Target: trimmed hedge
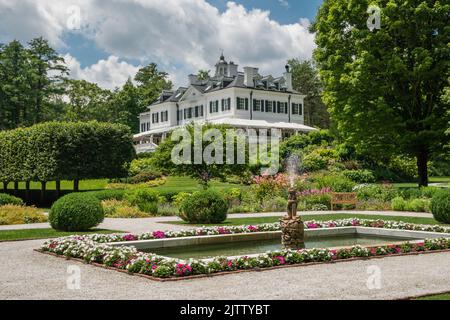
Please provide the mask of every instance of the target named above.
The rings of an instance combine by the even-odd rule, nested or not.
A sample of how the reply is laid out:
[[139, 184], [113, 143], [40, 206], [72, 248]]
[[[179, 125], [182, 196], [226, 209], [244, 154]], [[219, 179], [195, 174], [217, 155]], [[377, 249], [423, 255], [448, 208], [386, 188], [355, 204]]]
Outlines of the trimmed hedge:
[[440, 192], [436, 192], [433, 197], [431, 201], [431, 210], [433, 215], [435, 219], [436, 220], [442, 223], [445, 223], [450, 224], [450, 190], [441, 190]]
[[86, 231], [102, 222], [104, 218], [104, 212], [100, 201], [92, 195], [85, 193], [72, 193], [61, 198], [54, 203], [49, 214], [49, 221], [53, 229], [64, 231]]
[[73, 180], [126, 177], [128, 173], [126, 166], [136, 156], [132, 140], [132, 135], [128, 127], [121, 125], [93, 121], [91, 122], [50, 122], [38, 124], [31, 127], [0, 132], [0, 182], [11, 182]]
[[18, 198], [8, 194], [0, 193], [0, 206], [7, 205], [15, 205], [19, 206], [24, 204], [22, 199]]
[[203, 191], [198, 191], [189, 196], [184, 197], [180, 204], [179, 213], [180, 218], [190, 223], [203, 223], [207, 224], [220, 223], [227, 219], [228, 203], [225, 199], [219, 192], [210, 189]]

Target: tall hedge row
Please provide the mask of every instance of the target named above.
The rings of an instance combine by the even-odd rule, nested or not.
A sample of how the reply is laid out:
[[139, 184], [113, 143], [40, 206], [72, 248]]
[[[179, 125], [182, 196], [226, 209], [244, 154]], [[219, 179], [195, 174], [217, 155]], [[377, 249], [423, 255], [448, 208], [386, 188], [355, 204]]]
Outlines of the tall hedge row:
[[130, 129], [126, 126], [99, 122], [51, 122], [39, 124], [31, 127], [0, 132], [0, 182], [39, 181], [44, 183], [48, 181], [112, 178], [126, 176], [127, 172], [126, 164], [132, 160], [135, 155]]

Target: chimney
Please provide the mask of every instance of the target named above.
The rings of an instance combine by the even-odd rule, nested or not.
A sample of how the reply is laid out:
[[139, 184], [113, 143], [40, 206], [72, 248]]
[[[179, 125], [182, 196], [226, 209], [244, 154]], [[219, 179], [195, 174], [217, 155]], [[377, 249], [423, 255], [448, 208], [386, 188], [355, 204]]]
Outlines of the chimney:
[[284, 73], [284, 77], [286, 84], [286, 90], [289, 91], [293, 91], [292, 74], [290, 70], [290, 69], [289, 65], [286, 65], [286, 72]]
[[244, 67], [244, 85], [248, 87], [254, 87], [254, 79], [258, 72], [258, 68], [248, 67]]
[[191, 74], [188, 77], [189, 85], [197, 84], [199, 82], [198, 77], [197, 75]]
[[238, 65], [234, 64], [235, 63], [231, 61], [229, 64], [228, 69], [228, 76], [231, 77], [236, 77], [238, 74]]

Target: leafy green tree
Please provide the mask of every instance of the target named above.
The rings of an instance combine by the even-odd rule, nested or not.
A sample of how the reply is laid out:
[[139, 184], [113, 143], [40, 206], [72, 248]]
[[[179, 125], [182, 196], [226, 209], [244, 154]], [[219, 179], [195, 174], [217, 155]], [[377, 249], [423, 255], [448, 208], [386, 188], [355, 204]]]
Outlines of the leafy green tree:
[[330, 121], [329, 114], [326, 107], [321, 98], [322, 88], [318, 74], [318, 72], [313, 62], [309, 60], [301, 61], [297, 59], [292, 59], [287, 62], [291, 69], [293, 76], [293, 85], [294, 89], [306, 95], [304, 102], [304, 110], [305, 124], [312, 126], [317, 126], [321, 128], [330, 128]]
[[97, 84], [82, 80], [69, 79], [65, 81], [65, 94], [68, 100], [65, 118], [71, 121], [85, 121], [94, 120], [106, 122], [110, 121], [112, 122], [116, 121], [114, 113], [109, 107], [109, 102], [113, 95], [111, 91], [100, 88]]
[[38, 123], [47, 120], [46, 114], [53, 106], [52, 99], [55, 95], [59, 95], [63, 93], [63, 89], [62, 84], [68, 72], [68, 68], [65, 64], [64, 59], [47, 43], [49, 42], [41, 37], [30, 41], [28, 50], [30, 57], [31, 88], [30, 92], [33, 102], [32, 101], [33, 113], [33, 123]]
[[[318, 13], [317, 18], [312, 30], [316, 32], [317, 49], [314, 56], [320, 70], [320, 77], [324, 84], [324, 100], [342, 136], [360, 151], [364, 151], [375, 156], [402, 154], [414, 156], [417, 160], [419, 186], [428, 185], [427, 166], [434, 153], [439, 153], [449, 139], [444, 133], [449, 122], [448, 103], [441, 99], [445, 87], [448, 87], [450, 52], [448, 41], [450, 37], [449, 19], [450, 3], [431, 0], [378, 0], [374, 1], [362, 0], [354, 0], [349, 4], [348, 0], [325, 0]], [[367, 9], [371, 3], [381, 7], [381, 28], [369, 31]]]
[[199, 70], [197, 76], [198, 79], [201, 80], [201, 81], [210, 79], [210, 70]]
[[[161, 171], [169, 174], [187, 176], [197, 179], [204, 188], [207, 188], [211, 179], [218, 178], [223, 179], [228, 175], [236, 174], [237, 175], [241, 174], [248, 169], [248, 151], [246, 154], [245, 164], [237, 164], [238, 136], [234, 140], [234, 153], [235, 165], [228, 162], [226, 158], [227, 150], [226, 137], [227, 126], [206, 124], [201, 127], [201, 133], [203, 138], [205, 138], [205, 131], [212, 129], [217, 129], [223, 139], [215, 137], [209, 142], [203, 142], [202, 148], [196, 149], [194, 143], [194, 125], [189, 125], [185, 127], [190, 136], [179, 140], [172, 141], [172, 138], [170, 137], [160, 144], [150, 160], [153, 166]], [[190, 154], [188, 163], [177, 163], [172, 160], [172, 153], [176, 146], [182, 144], [186, 144]], [[220, 160], [213, 163], [208, 163], [203, 156], [207, 149], [213, 143], [217, 143], [217, 146], [222, 147], [223, 155], [216, 154]], [[200, 151], [202, 155], [202, 159], [197, 164], [194, 158]], [[211, 155], [215, 157], [215, 150]]]
[[139, 91], [134, 85], [130, 77], [122, 88], [114, 93], [113, 97], [110, 103], [111, 110], [113, 110], [114, 114], [114, 122], [126, 125], [130, 128], [132, 132], [139, 132], [139, 122], [138, 118], [139, 114], [144, 111], [139, 102], [140, 99], [139, 95]]
[[141, 112], [145, 111], [146, 107], [155, 101], [160, 94], [162, 90], [169, 90], [173, 87], [171, 81], [167, 80], [168, 74], [165, 72], [159, 71], [157, 65], [154, 63], [152, 63], [140, 69], [135, 76], [134, 80], [135, 80], [137, 84], [137, 88], [139, 92]]
[[29, 68], [26, 50], [19, 41], [15, 40], [8, 44], [0, 47], [0, 129], [10, 129], [29, 124], [29, 104], [30, 100], [29, 93]]

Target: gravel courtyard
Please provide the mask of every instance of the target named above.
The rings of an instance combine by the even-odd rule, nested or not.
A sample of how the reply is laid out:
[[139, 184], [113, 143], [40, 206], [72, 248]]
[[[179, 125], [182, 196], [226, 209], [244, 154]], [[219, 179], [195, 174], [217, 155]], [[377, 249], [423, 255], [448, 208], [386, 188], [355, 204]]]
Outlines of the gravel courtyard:
[[[450, 253], [437, 253], [414, 256], [392, 257], [380, 259], [288, 268], [261, 272], [251, 272], [200, 279], [161, 283], [77, 262], [45, 255], [34, 251], [44, 240], [8, 242], [0, 243], [0, 299], [396, 299], [445, 292], [450, 292]], [[148, 219], [106, 219], [102, 226], [132, 232], [173, 229], [187, 226], [161, 225], [161, 221], [173, 220], [167, 217]], [[78, 266], [81, 272], [81, 282], [80, 289], [68, 289], [68, 266]], [[377, 282], [370, 281], [376, 273], [380, 275], [379, 288], [369, 286]], [[39, 227], [48, 227], [45, 223]]]

